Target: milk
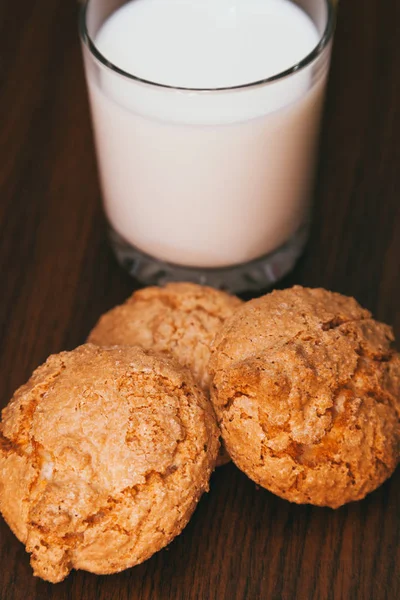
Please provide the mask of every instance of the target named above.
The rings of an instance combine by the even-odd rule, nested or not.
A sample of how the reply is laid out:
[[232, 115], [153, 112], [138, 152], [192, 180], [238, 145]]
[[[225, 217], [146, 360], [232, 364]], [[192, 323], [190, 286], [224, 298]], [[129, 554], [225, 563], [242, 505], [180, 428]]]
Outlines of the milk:
[[320, 37], [311, 19], [297, 6], [286, 0], [133, 0], [112, 14], [97, 32], [94, 45], [107, 61], [121, 70], [145, 81], [130, 78], [90, 58], [86, 49], [87, 71], [101, 181], [106, 213], [113, 228], [130, 244], [153, 257], [179, 265], [199, 267], [219, 267], [244, 263], [274, 251], [287, 241], [306, 221], [312, 187], [320, 116], [325, 84], [328, 56], [320, 56], [318, 67], [314, 64], [271, 82], [242, 87], [269, 78], [291, 68], [313, 51]]

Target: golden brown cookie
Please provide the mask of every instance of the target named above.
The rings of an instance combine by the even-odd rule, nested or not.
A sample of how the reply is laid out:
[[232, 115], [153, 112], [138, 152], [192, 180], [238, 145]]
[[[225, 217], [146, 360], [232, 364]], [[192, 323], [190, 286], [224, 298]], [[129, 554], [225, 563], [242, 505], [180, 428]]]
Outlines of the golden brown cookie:
[[[200, 385], [208, 394], [210, 379], [208, 368], [211, 344], [222, 323], [243, 303], [239, 298], [209, 287], [188, 283], [172, 283], [162, 287], [147, 287], [136, 292], [122, 305], [116, 307], [103, 315], [90, 334], [87, 341], [100, 345], [136, 345], [172, 356], [182, 365], [189, 368]], [[222, 446], [217, 463], [220, 467], [231, 460]]]
[[392, 474], [400, 458], [400, 355], [392, 348], [393, 336], [391, 328], [372, 319], [369, 312], [361, 308], [355, 300], [321, 289], [296, 288], [277, 291], [245, 304], [223, 326], [215, 339], [210, 367], [213, 376], [212, 399], [226, 446], [234, 462], [252, 479], [274, 493], [292, 502], [307, 503], [335, 508], [347, 502], [362, 499]]
[[159, 352], [172, 355], [181, 365], [189, 368], [203, 389], [208, 389], [210, 379], [207, 367], [210, 355], [210, 346], [222, 323], [243, 303], [239, 298], [209, 287], [188, 283], [171, 283], [163, 287], [148, 287], [135, 292], [124, 304], [116, 307], [103, 315], [89, 335], [88, 342], [100, 345], [136, 345]]
[[62, 581], [73, 568], [101, 574], [114, 573], [142, 562], [167, 544], [183, 530], [207, 485], [219, 450], [218, 431], [211, 405], [186, 371], [167, 358], [156, 357], [138, 348], [102, 348], [87, 343], [73, 351], [51, 356], [16, 393], [4, 411], [0, 432], [0, 509], [12, 530], [27, 547], [35, 574], [51, 582]]

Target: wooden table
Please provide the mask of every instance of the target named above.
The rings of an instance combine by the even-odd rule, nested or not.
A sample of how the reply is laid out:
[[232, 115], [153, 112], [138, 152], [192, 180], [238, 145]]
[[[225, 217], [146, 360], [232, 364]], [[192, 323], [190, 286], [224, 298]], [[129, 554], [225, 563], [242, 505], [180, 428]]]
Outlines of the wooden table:
[[[1, 2], [0, 7], [1, 163], [0, 176], [0, 328], [1, 404], [6, 405], [16, 387], [26, 381], [32, 370], [50, 354], [80, 345], [101, 313], [124, 299], [136, 285], [117, 265], [106, 242], [76, 22], [77, 4], [63, 0], [37, 0], [29, 2]], [[168, 547], [143, 564], [118, 575], [103, 577], [74, 571], [65, 582], [54, 586], [33, 577], [26, 552], [4, 523], [0, 522], [0, 600], [56, 599], [89, 600], [156, 600], [355, 599], [400, 599], [400, 472], [364, 501], [336, 510], [292, 505], [257, 487], [231, 464], [213, 474], [210, 493], [205, 496], [184, 532]], [[283, 285], [301, 284], [327, 287], [356, 297], [380, 319], [392, 324], [400, 337], [400, 3], [396, 0], [342, 1], [325, 116], [313, 231], [305, 257]]]

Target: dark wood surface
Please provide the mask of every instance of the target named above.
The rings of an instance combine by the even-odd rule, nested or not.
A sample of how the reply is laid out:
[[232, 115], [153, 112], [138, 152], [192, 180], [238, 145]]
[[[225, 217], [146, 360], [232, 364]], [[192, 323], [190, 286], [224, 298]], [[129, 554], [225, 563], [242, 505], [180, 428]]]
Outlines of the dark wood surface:
[[[33, 0], [29, 2], [0, 2], [0, 275], [0, 405], [5, 406], [14, 391], [49, 354], [80, 345], [101, 313], [126, 297], [136, 285], [116, 264], [106, 242], [76, 22], [78, 5], [68, 0]], [[400, 471], [364, 501], [335, 510], [291, 505], [258, 488], [231, 464], [213, 474], [210, 493], [205, 495], [187, 528], [171, 545], [140, 566], [107, 578], [74, 571], [65, 582], [54, 586], [33, 577], [26, 552], [1, 519], [0, 523], [0, 599], [140, 600], [351, 599], [400, 599]], [[396, 0], [341, 1], [322, 141], [314, 223], [310, 244], [302, 261], [282, 285], [297, 283], [330, 288], [354, 296], [380, 319], [390, 323], [400, 338], [400, 3]]]

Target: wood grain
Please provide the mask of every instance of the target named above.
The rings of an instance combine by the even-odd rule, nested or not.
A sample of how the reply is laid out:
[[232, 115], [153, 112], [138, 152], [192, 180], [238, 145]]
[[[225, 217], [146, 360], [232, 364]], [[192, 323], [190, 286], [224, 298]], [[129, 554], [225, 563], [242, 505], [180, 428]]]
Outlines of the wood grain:
[[[115, 263], [106, 242], [77, 29], [77, 5], [63, 0], [38, 0], [26, 3], [0, 2], [0, 146], [1, 158], [0, 181], [0, 326], [1, 406], [6, 404], [14, 391], [49, 354], [81, 344], [100, 313], [128, 296], [135, 284]], [[335, 511], [289, 504], [258, 488], [231, 464], [214, 473], [209, 494], [204, 497], [186, 530], [167, 548], [142, 565], [117, 575], [102, 578], [78, 571], [56, 587], [32, 577], [28, 555], [1, 519], [0, 524], [0, 600], [58, 599], [110, 600], [281, 599], [287, 600], [400, 599], [400, 472], [364, 501]], [[400, 5], [397, 0], [341, 3], [324, 124], [314, 221], [310, 243], [297, 268], [281, 285], [297, 283], [330, 288], [354, 296], [380, 319], [391, 323], [400, 338], [400, 50], [399, 39]]]

